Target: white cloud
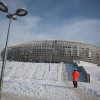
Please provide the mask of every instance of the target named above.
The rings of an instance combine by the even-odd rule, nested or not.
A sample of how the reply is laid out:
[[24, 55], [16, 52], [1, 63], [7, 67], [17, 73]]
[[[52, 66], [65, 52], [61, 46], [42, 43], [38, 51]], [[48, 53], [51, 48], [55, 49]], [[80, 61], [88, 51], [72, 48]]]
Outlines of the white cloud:
[[96, 42], [100, 43], [99, 36], [100, 38], [100, 27], [99, 29], [100, 25], [100, 20], [94, 19], [77, 19], [72, 22], [64, 26], [61, 31], [64, 37], [65, 34], [65, 37], [68, 37], [68, 39], [76, 40], [92, 43], [96, 43]]
[[[31, 17], [33, 16], [28, 17], [30, 16], [25, 17], [27, 18], [23, 17], [22, 19], [20, 18], [19, 17], [17, 21], [12, 21], [10, 31], [9, 40], [9, 44], [7, 45], [11, 44], [18, 43], [16, 42], [28, 41], [33, 38], [33, 33], [31, 32], [34, 28], [38, 27], [39, 19], [38, 17], [33, 17], [35, 16]], [[3, 49], [5, 45], [5, 42], [8, 29], [9, 20], [0, 20], [0, 52], [2, 48]]]
[[[82, 18], [75, 18], [64, 21], [66, 22], [60, 23], [58, 24], [60, 25], [56, 25], [52, 20], [52, 24], [47, 23], [45, 24], [41, 22], [43, 22], [41, 18], [32, 16], [28, 16], [23, 18], [18, 18], [18, 20], [14, 22], [14, 21], [12, 22], [11, 27], [9, 44], [13, 44], [17, 43], [30, 41], [35, 40], [48, 40], [52, 39], [61, 40], [70, 40], [81, 41], [93, 44], [97, 44], [100, 45], [100, 20], [96, 19]], [[5, 37], [7, 32], [8, 23], [5, 21], [0, 20], [0, 48], [3, 48], [5, 43]], [[1, 34], [4, 33], [6, 34]]]
[[36, 28], [37, 27], [40, 20], [38, 17], [30, 16], [31, 17], [27, 16], [29, 17], [24, 17], [24, 19], [22, 19], [23, 23], [27, 28], [31, 29], [32, 28]]

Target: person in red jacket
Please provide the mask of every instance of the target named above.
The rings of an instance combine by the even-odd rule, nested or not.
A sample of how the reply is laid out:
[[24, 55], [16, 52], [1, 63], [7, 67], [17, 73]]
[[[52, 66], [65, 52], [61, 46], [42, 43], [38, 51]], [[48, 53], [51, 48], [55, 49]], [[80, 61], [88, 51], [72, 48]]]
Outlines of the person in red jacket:
[[77, 83], [79, 75], [79, 73], [76, 68], [71, 74], [72, 75], [72, 79], [74, 87], [77, 88]]

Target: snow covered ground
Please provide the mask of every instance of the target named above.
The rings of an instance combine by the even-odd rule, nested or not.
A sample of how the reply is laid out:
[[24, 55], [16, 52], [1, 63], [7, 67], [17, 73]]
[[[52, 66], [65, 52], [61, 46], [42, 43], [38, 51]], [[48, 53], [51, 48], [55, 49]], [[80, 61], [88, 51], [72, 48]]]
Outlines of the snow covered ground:
[[89, 75], [90, 73], [90, 83], [80, 83], [83, 87], [84, 85], [84, 88], [91, 92], [92, 93], [93, 93], [98, 97], [100, 98], [100, 66], [98, 66], [95, 64], [90, 63], [82, 61], [79, 62], [81, 63], [77, 63], [79, 67], [80, 66], [83, 66], [85, 70], [86, 70]]
[[[91, 87], [91, 84], [93, 83], [86, 83], [84, 82], [84, 78], [82, 75], [82, 73], [80, 73], [80, 76], [79, 81], [82, 81], [78, 83], [79, 87], [76, 89], [77, 88], [73, 88], [73, 85], [71, 81], [71, 77], [70, 74], [74, 67], [72, 64], [66, 64], [66, 66], [65, 67], [63, 63], [60, 63], [50, 64], [50, 67], [49, 64], [50, 63], [33, 63], [15, 62], [7, 62], [6, 65], [5, 72], [5, 76], [3, 82], [2, 99], [0, 100], [99, 100], [100, 96], [100, 95], [99, 91], [95, 91], [99, 93], [95, 93], [91, 90], [87, 90], [89, 89], [87, 88], [92, 89], [93, 84]], [[0, 66], [2, 64], [1, 62]], [[99, 85], [100, 87], [100, 82]]]

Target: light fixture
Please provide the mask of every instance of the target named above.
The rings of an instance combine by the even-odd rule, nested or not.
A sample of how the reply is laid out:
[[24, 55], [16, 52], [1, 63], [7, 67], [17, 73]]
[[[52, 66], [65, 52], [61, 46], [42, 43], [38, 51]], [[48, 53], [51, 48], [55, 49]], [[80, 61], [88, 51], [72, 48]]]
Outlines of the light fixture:
[[9, 36], [10, 30], [11, 21], [14, 20], [16, 20], [16, 15], [19, 16], [23, 16], [27, 15], [28, 12], [23, 8], [21, 8], [17, 9], [15, 13], [13, 13], [13, 14], [8, 12], [8, 8], [6, 4], [2, 1], [0, 1], [0, 10], [7, 13], [7, 16], [5, 17], [9, 18], [9, 23], [7, 35], [5, 47], [4, 52], [3, 62], [2, 65], [0, 79], [0, 100], [1, 100], [1, 94], [3, 82], [4, 75], [4, 71], [6, 63], [7, 55], [7, 49]]
[[6, 17], [13, 20], [17, 20], [16, 15], [12, 14], [8, 14]]
[[19, 10], [18, 8], [15, 14], [16, 15], [20, 16], [24, 16], [27, 15], [28, 12], [23, 8], [19, 8]]
[[0, 10], [4, 12], [8, 12], [8, 8], [6, 4], [7, 3], [5, 3], [2, 1], [0, 1]]

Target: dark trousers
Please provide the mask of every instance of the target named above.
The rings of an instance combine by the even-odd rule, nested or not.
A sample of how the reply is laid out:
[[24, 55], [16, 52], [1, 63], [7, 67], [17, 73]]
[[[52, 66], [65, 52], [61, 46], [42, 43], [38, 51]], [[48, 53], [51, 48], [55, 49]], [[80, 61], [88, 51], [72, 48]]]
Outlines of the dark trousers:
[[77, 81], [73, 81], [73, 84], [76, 89], [77, 87]]

